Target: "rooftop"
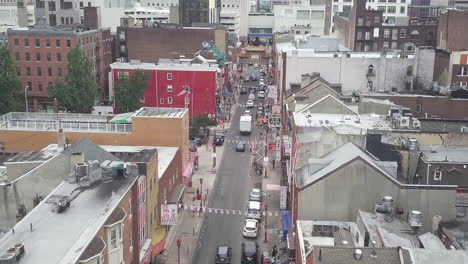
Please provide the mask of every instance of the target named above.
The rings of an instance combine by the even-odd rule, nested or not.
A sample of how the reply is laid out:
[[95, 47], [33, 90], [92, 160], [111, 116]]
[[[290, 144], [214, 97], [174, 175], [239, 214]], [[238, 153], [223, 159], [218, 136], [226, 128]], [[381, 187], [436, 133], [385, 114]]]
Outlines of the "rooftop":
[[40, 151], [33, 151], [21, 152], [5, 161], [5, 163], [9, 163], [34, 162], [42, 162], [46, 161], [56, 155], [60, 151], [48, 148], [46, 148]]
[[387, 166], [395, 167], [394, 162], [383, 162], [377, 160], [353, 143], [349, 142], [339, 147], [323, 156], [319, 159], [310, 159], [307, 165], [297, 169], [295, 174], [297, 180], [297, 184], [300, 189], [305, 188], [309, 185], [313, 184], [336, 170], [358, 158], [362, 159], [377, 170], [388, 177], [392, 181], [399, 183], [396, 179], [396, 175], [390, 174], [391, 170]]
[[[322, 264], [398, 264], [402, 263], [400, 259], [400, 255], [397, 248], [380, 248], [376, 249], [372, 248], [366, 248], [362, 247], [358, 248], [342, 247], [332, 247], [320, 246], [315, 250], [313, 252], [313, 263]], [[360, 250], [362, 257], [361, 259], [356, 259], [355, 254], [356, 250]]]
[[111, 69], [120, 70], [138, 69], [145, 70], [155, 70], [186, 71], [190, 71], [217, 72], [219, 68], [217, 64], [209, 63], [193, 63], [181, 62], [176, 60], [172, 63], [168, 63], [167, 61], [161, 61], [161, 63], [155, 64], [157, 63], [135, 62], [115, 62], [110, 65]]
[[[174, 159], [177, 152], [179, 148], [177, 147], [170, 147], [148, 146], [122, 146], [100, 145], [103, 149], [111, 153], [115, 153], [115, 155], [119, 156], [117, 153], [135, 153], [133, 154], [139, 153], [150, 150], [157, 150], [158, 154], [158, 178], [161, 178], [166, 170]], [[136, 156], [135, 158], [131, 158], [131, 160], [126, 160], [125, 157], [121, 157], [122, 160], [132, 162], [130, 161], [138, 162], [137, 159], [141, 159], [138, 157], [146, 158], [143, 156]]]
[[[138, 177], [129, 176], [121, 180], [115, 180], [99, 183], [92, 189], [83, 189], [77, 194], [78, 185], [64, 181], [47, 196], [44, 200], [13, 227], [14, 231], [9, 231], [0, 238], [0, 251], [4, 252], [17, 243], [24, 243], [26, 252], [20, 264], [46, 263], [55, 264], [76, 263], [87, 247], [95, 237], [98, 231], [112, 215], [122, 198], [129, 190], [131, 186]], [[56, 196], [69, 196], [71, 200], [71, 206], [60, 214], [54, 212], [55, 205], [50, 203]]]
[[421, 131], [423, 132], [454, 133], [468, 133], [468, 120], [454, 120], [434, 119], [419, 119], [421, 123]]
[[430, 162], [451, 163], [461, 163], [465, 164], [468, 163], [468, 146], [455, 146], [433, 145], [423, 145], [419, 147], [421, 152], [423, 160]]
[[463, 216], [465, 217], [460, 217], [450, 221], [443, 221], [440, 223], [444, 232], [445, 233], [446, 233], [450, 240], [454, 242], [456, 245], [456, 249], [461, 249], [468, 253], [468, 238], [464, 235], [468, 233], [468, 216]]
[[12, 29], [8, 29], [8, 35], [29, 35], [40, 36], [44, 35], [61, 36], [76, 36], [89, 34], [103, 31], [110, 30], [110, 28], [105, 28], [88, 30], [84, 25], [78, 24], [61, 25], [53, 27], [46, 24], [37, 24], [30, 28]]
[[184, 114], [188, 112], [188, 109], [184, 108], [174, 108], [154, 107], [145, 107], [141, 108], [135, 112], [134, 116], [139, 117], [156, 117], [175, 118], [181, 118], [185, 115]]
[[468, 263], [468, 255], [466, 251], [460, 250], [434, 249], [410, 248], [405, 248], [401, 250], [401, 254], [404, 261], [404, 264], [408, 263], [421, 264], [444, 264], [448, 263], [453, 264], [464, 264]]

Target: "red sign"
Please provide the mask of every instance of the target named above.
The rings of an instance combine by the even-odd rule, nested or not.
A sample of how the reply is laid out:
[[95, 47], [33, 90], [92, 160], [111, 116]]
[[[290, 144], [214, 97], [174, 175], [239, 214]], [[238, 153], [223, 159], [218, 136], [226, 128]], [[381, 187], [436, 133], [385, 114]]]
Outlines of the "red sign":
[[274, 142], [273, 144], [269, 144], [268, 146], [268, 150], [271, 151], [275, 151], [276, 149], [276, 145]]

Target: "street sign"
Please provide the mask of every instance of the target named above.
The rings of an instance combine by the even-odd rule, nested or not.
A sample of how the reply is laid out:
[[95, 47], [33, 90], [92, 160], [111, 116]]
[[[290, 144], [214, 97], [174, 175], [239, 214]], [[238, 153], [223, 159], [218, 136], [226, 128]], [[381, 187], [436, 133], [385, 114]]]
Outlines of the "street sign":
[[268, 150], [271, 151], [275, 151], [276, 149], [276, 144], [271, 144], [271, 142], [268, 146]]
[[287, 186], [281, 186], [280, 197], [280, 209], [282, 210], [286, 210], [287, 206]]
[[176, 225], [178, 220], [178, 209], [177, 204], [161, 204], [161, 225]]
[[269, 116], [268, 114], [268, 126], [271, 127], [281, 127], [281, 115], [274, 114], [270, 114]]

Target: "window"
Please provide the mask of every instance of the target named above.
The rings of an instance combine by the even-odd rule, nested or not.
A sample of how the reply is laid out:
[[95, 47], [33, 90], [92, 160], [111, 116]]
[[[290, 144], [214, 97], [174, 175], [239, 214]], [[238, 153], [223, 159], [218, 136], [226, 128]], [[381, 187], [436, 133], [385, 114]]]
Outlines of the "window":
[[173, 92], [173, 88], [172, 85], [168, 85], [167, 88], [167, 92]]
[[374, 66], [372, 64], [368, 66], [368, 74], [375, 74], [374, 70]]
[[38, 83], [38, 91], [42, 92], [43, 91], [43, 87], [42, 83]]
[[357, 31], [357, 38], [356, 36], [357, 40], [361, 40], [362, 38], [362, 32], [361, 31]]
[[62, 53], [57, 53], [56, 56], [58, 62], [61, 62], [62, 61], [61, 54]]
[[29, 39], [25, 38], [27, 39], [24, 39], [24, 46], [29, 47]]
[[71, 47], [71, 40], [66, 40], [66, 45], [67, 47]]
[[406, 72], [407, 76], [412, 76], [413, 71], [413, 67], [411, 65], [407, 67], [407, 71]]
[[398, 29], [393, 29], [392, 32], [392, 40], [397, 40], [398, 38]]
[[27, 83], [28, 91], [32, 91], [33, 90], [32, 83], [33, 82], [29, 81]]
[[421, 113], [422, 111], [422, 105], [421, 104], [417, 104], [416, 107], [416, 113]]
[[457, 74], [459, 76], [468, 76], [468, 67], [462, 67], [458, 69]]
[[46, 39], [46, 47], [50, 47], [51, 45], [50, 39]]
[[164, 104], [164, 98], [160, 98], [160, 104]]
[[338, 11], [338, 5], [333, 5], [333, 13], [339, 12]]
[[16, 74], [19, 78], [21, 75], [21, 68], [20, 67], [16, 67]]
[[363, 26], [363, 19], [364, 18], [360, 17], [358, 19], [358, 26]]
[[406, 10], [404, 6], [400, 7], [400, 13], [405, 13]]
[[114, 229], [110, 231], [111, 234], [110, 235], [111, 249], [114, 249], [118, 247], [117, 242], [117, 228]]
[[46, 59], [47, 61], [51, 61], [51, 54], [49, 53], [46, 54]]
[[441, 170], [438, 170], [434, 171], [434, 181], [441, 181], [442, 179], [442, 174], [443, 174]]
[[128, 78], [129, 77], [129, 73], [127, 72], [118, 72], [118, 79]]
[[80, 2], [79, 4], [80, 8], [83, 8], [83, 2]]
[[62, 76], [62, 68], [58, 67], [57, 70], [57, 74], [60, 79]]
[[384, 32], [384, 38], [390, 38], [390, 30], [389, 29], [385, 29]]
[[36, 61], [39, 61], [37, 62], [41, 61], [41, 54], [40, 53], [36, 53]]
[[52, 68], [49, 67], [48, 70], [48, 76], [51, 77], [52, 77]]
[[183, 87], [184, 91], [186, 92], [190, 92], [190, 86], [186, 85], [184, 86]]
[[385, 0], [379, 0], [379, 2], [384, 3], [388, 2]]
[[370, 32], [365, 32], [365, 40], [370, 40]]
[[26, 76], [31, 76], [31, 68], [30, 67], [26, 67]]
[[38, 77], [42, 76], [42, 69], [39, 67], [37, 67], [37, 75]]
[[172, 80], [172, 73], [167, 73], [167, 80]]
[[401, 29], [400, 32], [400, 38], [406, 38], [406, 29]]
[[351, 5], [343, 5], [343, 12], [350, 12], [352, 7]]
[[173, 104], [173, 98], [172, 97], [168, 97], [167, 100], [168, 104]]
[[35, 45], [36, 47], [40, 47], [40, 39], [35, 39]]
[[392, 42], [391, 45], [391, 49], [397, 49], [398, 48], [397, 43], [398, 42]]
[[16, 61], [19, 61], [20, 59], [20, 53], [19, 52], [15, 52], [15, 57]]
[[387, 11], [387, 13], [396, 13], [396, 6], [388, 6]]
[[14, 40], [14, 44], [15, 46], [19, 46], [19, 39], [15, 38]]
[[189, 97], [185, 97], [185, 99], [184, 103], [188, 105], [189, 103], [190, 105], [190, 98]]
[[60, 40], [56, 40], [56, 46], [57, 48], [61, 47], [61, 41]]
[[374, 18], [374, 22], [375, 24], [379, 24], [380, 22], [380, 17], [379, 16], [375, 16]]
[[386, 6], [378, 6], [378, 10], [384, 12], [385, 14], [386, 10]]

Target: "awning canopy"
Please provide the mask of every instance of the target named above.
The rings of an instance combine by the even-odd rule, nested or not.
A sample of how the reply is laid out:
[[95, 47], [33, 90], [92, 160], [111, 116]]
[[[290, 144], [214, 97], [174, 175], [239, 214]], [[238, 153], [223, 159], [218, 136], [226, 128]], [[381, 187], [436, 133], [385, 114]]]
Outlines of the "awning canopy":
[[132, 121], [132, 117], [134, 114], [134, 112], [129, 112], [131, 113], [124, 113], [115, 115], [110, 121], [110, 122], [115, 123], [131, 123]]
[[291, 211], [283, 211], [282, 214], [282, 221], [283, 237], [283, 241], [285, 241], [287, 239], [288, 231], [292, 224], [292, 216]]
[[178, 203], [180, 200], [183, 194], [185, 187], [185, 185], [183, 184], [178, 184], [174, 189], [171, 195], [170, 195], [169, 199], [167, 203], [171, 204]]

